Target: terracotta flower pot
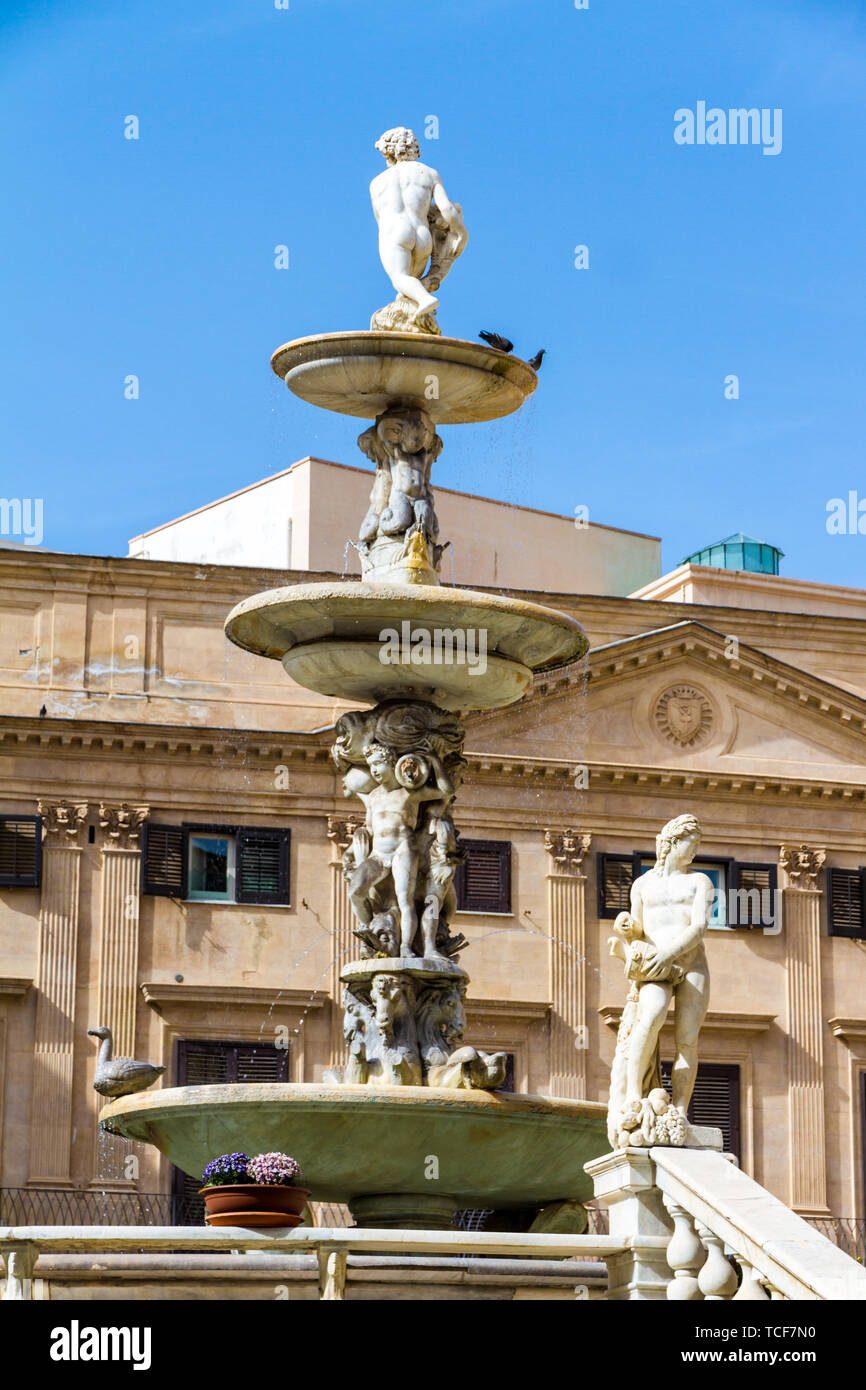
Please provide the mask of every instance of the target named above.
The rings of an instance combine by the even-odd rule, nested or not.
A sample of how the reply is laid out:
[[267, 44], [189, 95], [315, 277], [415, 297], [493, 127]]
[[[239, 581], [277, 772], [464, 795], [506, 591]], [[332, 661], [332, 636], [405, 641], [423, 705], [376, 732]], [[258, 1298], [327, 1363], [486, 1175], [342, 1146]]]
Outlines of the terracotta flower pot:
[[200, 1190], [199, 1195], [204, 1199], [207, 1210], [206, 1221], [209, 1225], [257, 1228], [271, 1226], [295, 1227], [301, 1223], [303, 1211], [311, 1195], [309, 1190], [291, 1185], [247, 1183], [243, 1184], [208, 1185]]

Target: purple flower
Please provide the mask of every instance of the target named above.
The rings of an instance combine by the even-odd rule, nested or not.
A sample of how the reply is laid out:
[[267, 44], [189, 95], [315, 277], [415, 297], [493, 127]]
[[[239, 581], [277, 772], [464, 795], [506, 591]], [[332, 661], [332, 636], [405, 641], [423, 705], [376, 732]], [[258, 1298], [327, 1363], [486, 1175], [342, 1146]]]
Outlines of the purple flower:
[[247, 1181], [248, 1165], [249, 1160], [246, 1154], [241, 1152], [222, 1155], [209, 1162], [205, 1168], [202, 1177], [202, 1186], [243, 1183]]
[[255, 1183], [269, 1185], [292, 1185], [301, 1175], [301, 1167], [295, 1159], [283, 1153], [274, 1152], [257, 1155], [247, 1163], [248, 1179]]

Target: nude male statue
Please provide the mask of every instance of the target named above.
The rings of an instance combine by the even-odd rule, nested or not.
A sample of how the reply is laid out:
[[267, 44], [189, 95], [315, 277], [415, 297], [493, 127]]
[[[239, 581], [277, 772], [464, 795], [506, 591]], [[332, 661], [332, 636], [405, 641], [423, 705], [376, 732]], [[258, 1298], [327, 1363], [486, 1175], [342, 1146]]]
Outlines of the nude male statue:
[[634, 1130], [647, 1119], [645, 1101], [656, 1099], [658, 1038], [673, 996], [675, 1008], [675, 1059], [672, 1077], [672, 1105], [684, 1124], [696, 1077], [698, 1035], [708, 1007], [709, 975], [703, 940], [713, 909], [715, 887], [707, 875], [689, 868], [700, 844], [700, 825], [692, 815], [682, 815], [667, 823], [657, 837], [657, 860], [653, 869], [635, 879], [631, 888], [630, 913], [621, 913], [613, 926], [621, 941], [612, 943], [612, 952], [624, 960], [632, 988], [623, 1021], [611, 1081], [611, 1131]]
[[[433, 753], [420, 754], [408, 753], [395, 759], [389, 749], [373, 741], [364, 750], [368, 770], [352, 767], [343, 778], [346, 793], [359, 795], [366, 808], [371, 851], [354, 871], [348, 885], [349, 898], [362, 925], [369, 926], [373, 915], [368, 893], [390, 873], [400, 913], [400, 955], [410, 957], [418, 924], [414, 901], [419, 858], [416, 836], [420, 806], [429, 801], [449, 802], [453, 797], [455, 789], [439, 758]], [[428, 784], [432, 770], [435, 785]]]
[[[379, 228], [379, 250], [382, 263], [396, 292], [414, 303], [414, 318], [434, 311], [439, 302], [433, 293], [465, 246], [467, 237], [460, 206], [449, 200], [437, 171], [420, 162], [420, 148], [413, 131], [399, 127], [384, 133], [375, 146], [386, 159], [388, 168], [372, 180], [370, 187], [372, 206]], [[429, 259], [429, 272], [423, 276]]]

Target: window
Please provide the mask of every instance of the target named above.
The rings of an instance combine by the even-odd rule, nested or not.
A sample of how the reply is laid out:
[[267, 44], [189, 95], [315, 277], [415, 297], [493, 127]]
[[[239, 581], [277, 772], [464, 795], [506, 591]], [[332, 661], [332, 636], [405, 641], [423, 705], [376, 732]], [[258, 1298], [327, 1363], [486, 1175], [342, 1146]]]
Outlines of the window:
[[751, 928], [775, 927], [777, 923], [777, 868], [775, 864], [764, 864], [733, 862], [732, 867], [729, 901], [728, 925], [732, 927]]
[[828, 930], [831, 936], [866, 938], [866, 867], [852, 870], [832, 867], [827, 870]]
[[[176, 1063], [176, 1084], [180, 1086], [286, 1081], [288, 1077], [288, 1051], [268, 1044], [189, 1040], [177, 1042]], [[201, 1174], [188, 1174], [173, 1166], [172, 1191], [174, 1206], [174, 1225], [204, 1225], [204, 1203], [197, 1195], [201, 1185]]]
[[187, 899], [235, 901], [235, 837], [230, 835], [218, 836], [190, 833], [188, 839], [188, 872]]
[[290, 830], [263, 827], [168, 826], [145, 822], [142, 853], [142, 893], [198, 901], [287, 905], [289, 901]]
[[[733, 877], [733, 861], [728, 859], [717, 860], [697, 855], [693, 861], [695, 870], [705, 873], [711, 880], [714, 890], [713, 910], [708, 925], [710, 929], [725, 928], [734, 924], [729, 921], [728, 906], [728, 895]], [[656, 861], [655, 856], [640, 856], [638, 872], [643, 874], [653, 867]]]
[[42, 818], [37, 816], [0, 815], [0, 887], [39, 887], [41, 882], [42, 846]]
[[598, 913], [599, 918], [614, 918], [622, 911], [628, 911], [630, 904], [630, 891], [635, 874], [634, 855], [609, 854], [599, 853], [597, 857]]
[[[771, 927], [775, 925], [776, 907], [777, 870], [775, 864], [740, 863], [730, 858], [714, 858], [698, 855], [693, 862], [695, 869], [708, 875], [714, 886], [714, 903], [709, 925], [710, 929], [727, 929], [737, 927]], [[636, 851], [630, 854], [596, 854], [599, 919], [614, 919], [619, 912], [629, 910], [631, 886], [635, 878], [649, 871], [655, 865], [655, 855]]]
[[458, 847], [466, 853], [465, 860], [458, 868], [454, 879], [458, 911], [485, 913], [511, 913], [511, 843], [506, 841], [466, 840], [461, 839]]
[[[694, 1092], [687, 1112], [689, 1121], [694, 1124], [722, 1129], [724, 1151], [740, 1157], [740, 1085], [739, 1066], [732, 1064], [699, 1063]], [[671, 1093], [671, 1075], [672, 1065], [670, 1061], [661, 1061], [662, 1081], [666, 1089]]]

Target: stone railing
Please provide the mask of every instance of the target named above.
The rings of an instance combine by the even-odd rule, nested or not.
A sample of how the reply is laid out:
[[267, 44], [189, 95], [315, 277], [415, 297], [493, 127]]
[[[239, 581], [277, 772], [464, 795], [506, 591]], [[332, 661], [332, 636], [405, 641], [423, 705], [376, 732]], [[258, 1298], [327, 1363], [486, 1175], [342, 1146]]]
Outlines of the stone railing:
[[[439, 1255], [464, 1257], [483, 1256], [525, 1261], [557, 1260], [604, 1261], [622, 1257], [629, 1243], [612, 1236], [579, 1236], [453, 1231], [429, 1231], [298, 1227], [294, 1230], [255, 1231], [237, 1228], [129, 1227], [0, 1227], [0, 1252], [6, 1263], [5, 1301], [33, 1301], [39, 1276], [38, 1261], [42, 1255], [124, 1253], [268, 1251], [284, 1254], [317, 1254], [320, 1296], [324, 1300], [345, 1299], [350, 1255]], [[586, 1266], [575, 1266], [575, 1298], [588, 1298], [588, 1291], [581, 1275]]]
[[866, 1300], [866, 1270], [744, 1173], [726, 1155], [707, 1149], [657, 1147], [617, 1151], [586, 1165], [594, 1179], [596, 1196], [610, 1206], [610, 1234], [628, 1242], [628, 1249], [609, 1260], [610, 1299], [732, 1300]]

